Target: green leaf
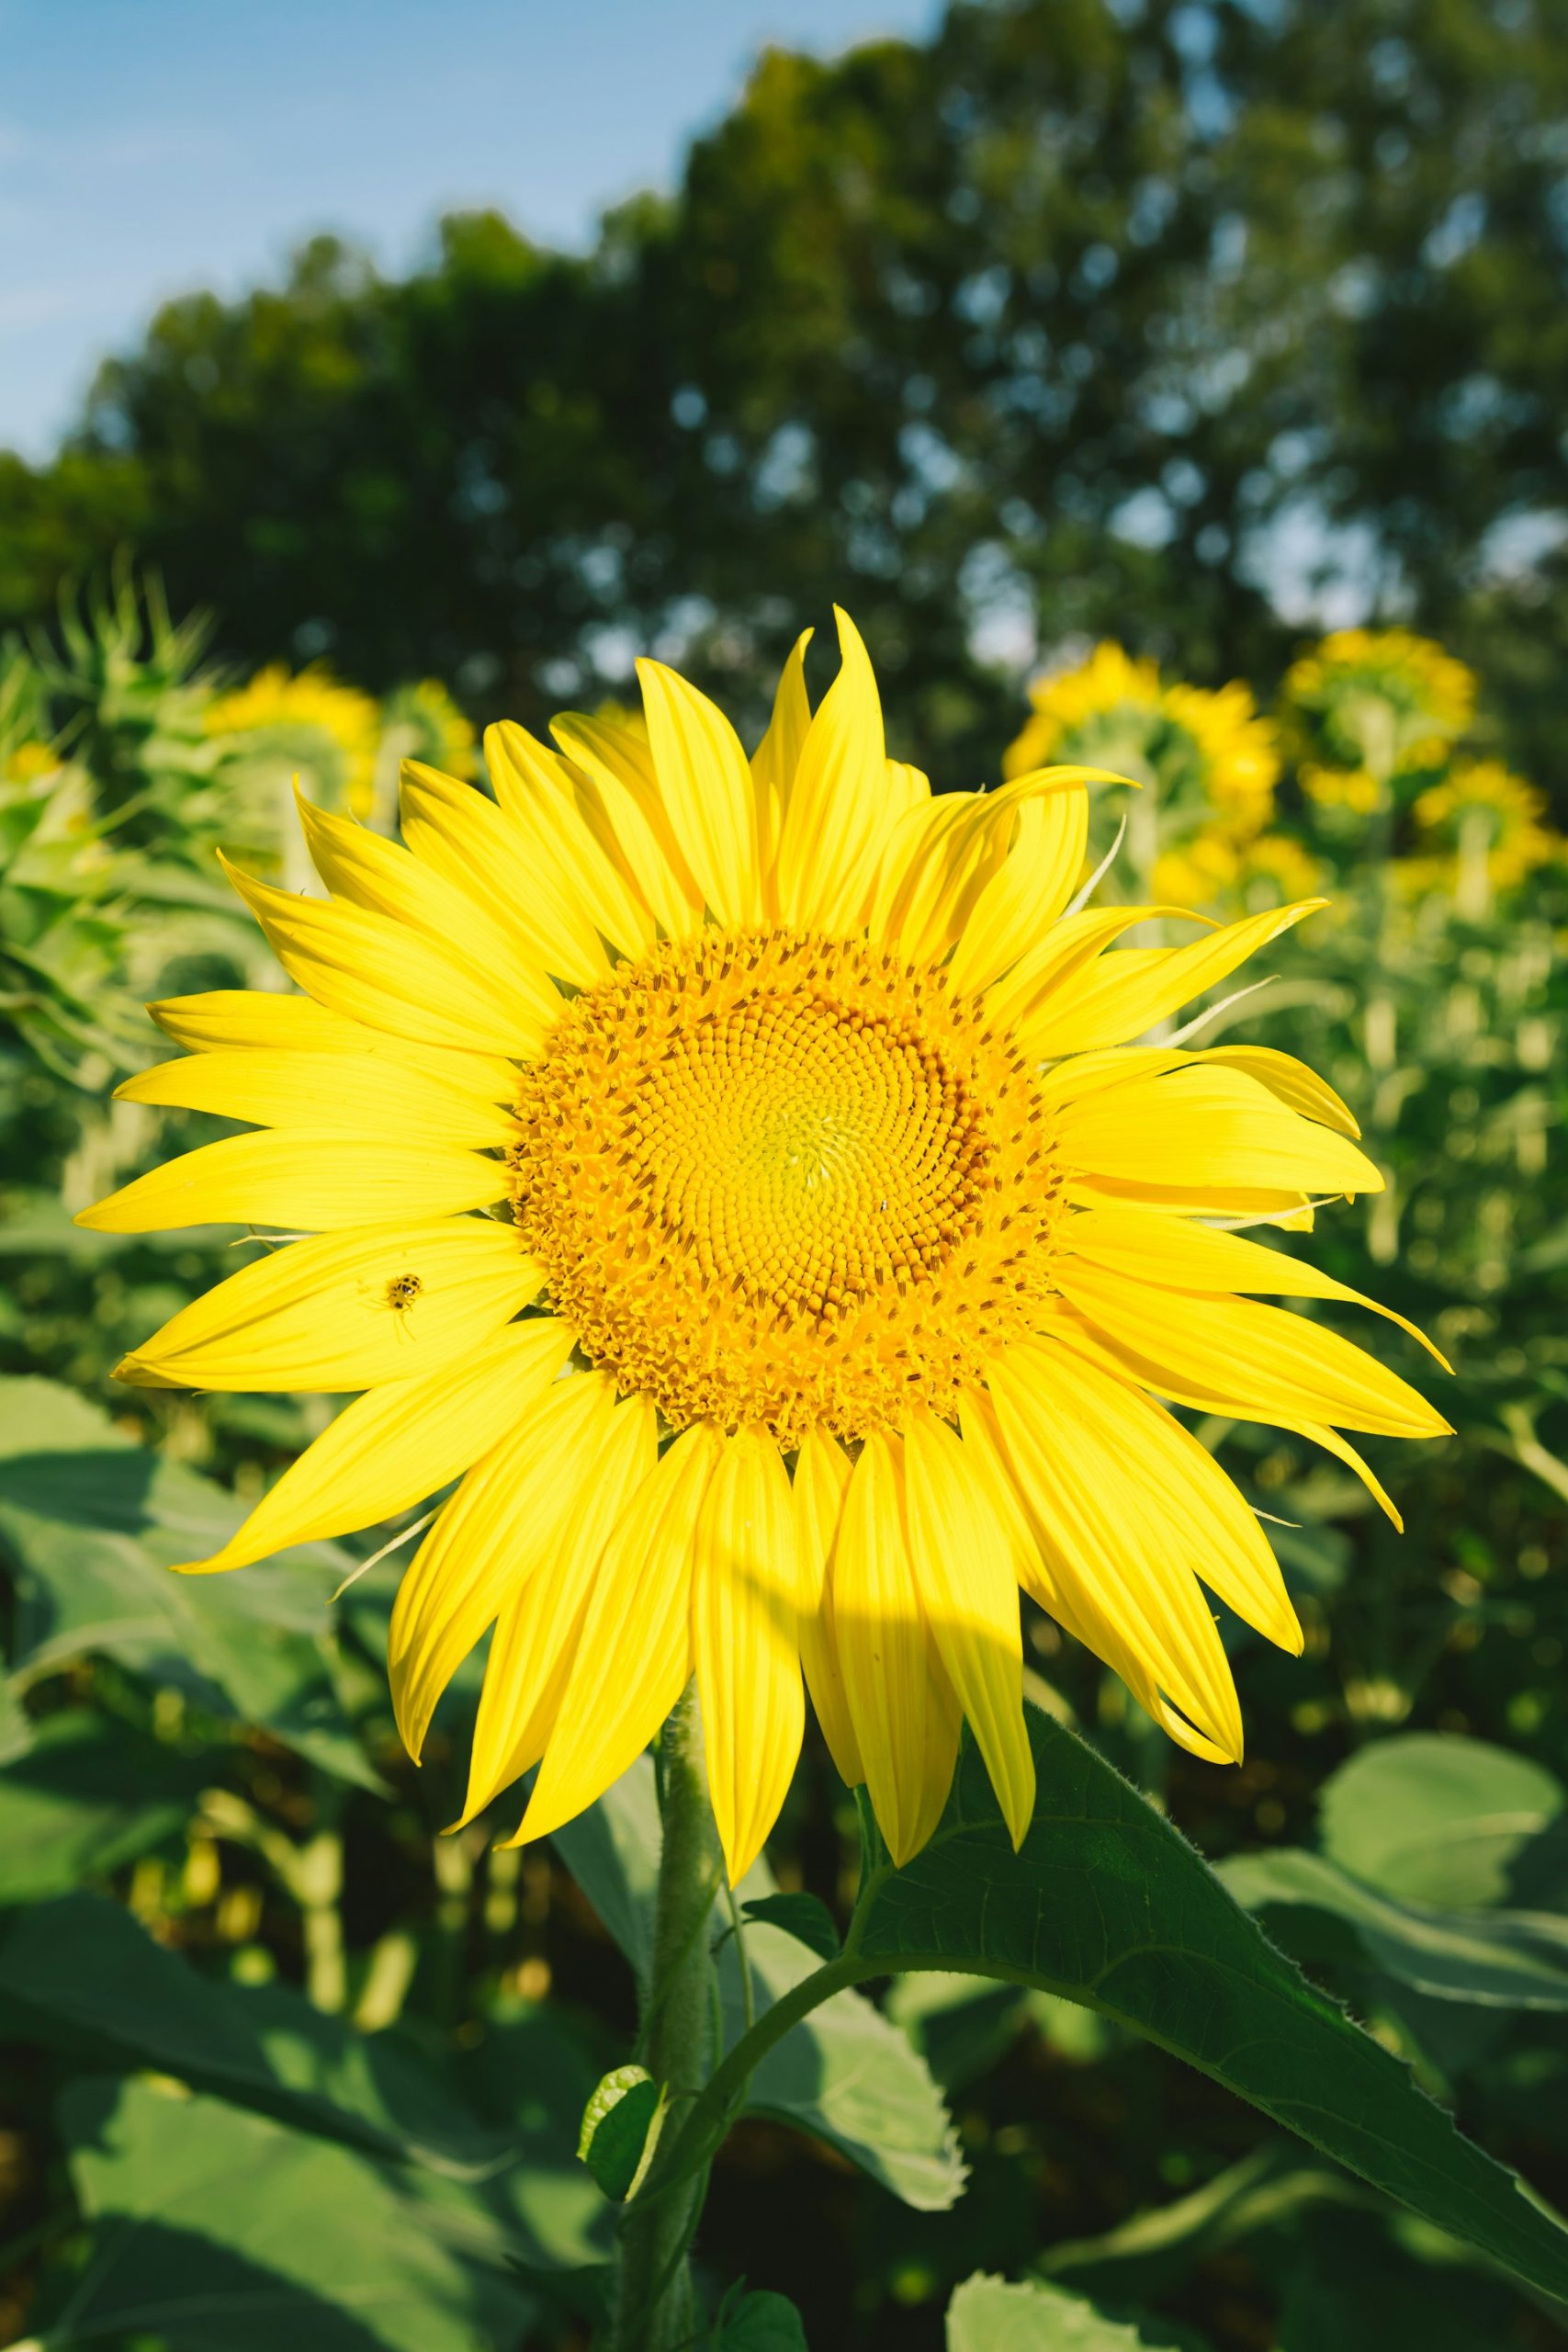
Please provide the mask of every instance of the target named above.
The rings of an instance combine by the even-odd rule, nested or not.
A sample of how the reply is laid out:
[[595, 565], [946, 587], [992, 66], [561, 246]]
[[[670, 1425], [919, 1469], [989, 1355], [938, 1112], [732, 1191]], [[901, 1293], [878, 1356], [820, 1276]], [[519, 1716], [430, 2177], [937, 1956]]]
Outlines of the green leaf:
[[[905, 2033], [852, 1990], [819, 2006], [772, 2050], [750, 2083], [746, 2109], [808, 2130], [918, 2211], [944, 2211], [957, 2199], [966, 2177], [951, 2120], [929, 2070]], [[586, 1814], [554, 1835], [557, 1848], [644, 1985], [650, 1962], [653, 1904], [661, 1843], [652, 1762], [645, 1756]], [[766, 1918], [752, 1920], [744, 1934], [754, 2009], [761, 2013], [814, 1973], [814, 1957], [797, 1939]], [[745, 2022], [741, 1978], [731, 1936], [719, 1951], [727, 2047], [740, 2037]], [[749, 1873], [741, 1891], [746, 1906], [777, 1894], [764, 1862]], [[715, 1939], [728, 1928], [728, 1910], [715, 1907]]]
[[109, 1654], [153, 1680], [180, 1688], [217, 1714], [260, 1725], [333, 1774], [379, 1792], [383, 1786], [364, 1756], [337, 1695], [329, 1593], [353, 1562], [334, 1545], [305, 1545], [265, 1564], [211, 1577], [184, 1578], [167, 1573], [172, 1564], [209, 1554], [239, 1525], [243, 1510], [220, 1487], [126, 1438], [88, 1401], [47, 1380], [0, 1380], [0, 1543], [17, 1563], [18, 1587], [12, 1666], [14, 1681], [28, 1683], [89, 1652]]
[[178, 1830], [208, 1773], [200, 1759], [184, 1757], [84, 1709], [55, 1713], [37, 1724], [32, 1748], [0, 1769], [0, 1906], [39, 1901], [109, 1872]]
[[1041, 1986], [1098, 2008], [1187, 2060], [1360, 2176], [1551, 2294], [1568, 2299], [1568, 2229], [1509, 2173], [1465, 2140], [1396, 2058], [1357, 2027], [1268, 1941], [1182, 1837], [1084, 1743], [1031, 1706], [1026, 1711], [1040, 1789], [1033, 1821], [1016, 1857], [976, 1750], [966, 1744], [944, 1816], [929, 1846], [901, 1871], [881, 1852], [868, 1876], [840, 1968], [865, 1975], [910, 1969], [964, 1969]]
[[1508, 1899], [1511, 1870], [1526, 1847], [1562, 1814], [1568, 1796], [1553, 1775], [1538, 1763], [1476, 1739], [1444, 1734], [1411, 1733], [1382, 1739], [1360, 1750], [1329, 1778], [1321, 1795], [1320, 1842], [1330, 1860], [1380, 1892], [1399, 1900], [1452, 1909], [1485, 1905]]
[[90, 2342], [151, 2335], [170, 2352], [273, 2352], [290, 2343], [315, 2352], [472, 2352], [477, 2344], [516, 2344], [536, 2309], [509, 2268], [506, 2233], [452, 2186], [392, 2174], [343, 2147], [299, 2135], [274, 2120], [147, 2082], [74, 2085], [61, 2104], [80, 2204], [94, 2226], [86, 2271], [49, 2290], [38, 2337], [53, 2352]]
[[1273, 1928], [1295, 1957], [1306, 1961], [1369, 1964], [1411, 1989], [1438, 1999], [1510, 2009], [1568, 2010], [1568, 1920], [1547, 1913], [1449, 1911], [1388, 1900], [1317, 1854], [1292, 1849], [1234, 1857], [1220, 1866], [1219, 1876], [1247, 1910], [1268, 1912]]
[[795, 2305], [784, 2295], [766, 2290], [745, 2291], [722, 2309], [706, 2341], [714, 2352], [808, 2352], [803, 2322]]
[[[884, 2012], [909, 2035], [943, 2090], [950, 2093], [984, 2074], [1006, 2053], [1031, 2018], [1032, 2007], [1043, 2007], [1047, 1997], [1021, 1987], [964, 1975], [931, 1974], [904, 1976], [895, 1981], [884, 2005]], [[1096, 2029], [1100, 2022], [1073, 2007], [1068, 2014]]]
[[824, 1961], [836, 1959], [841, 1947], [837, 1925], [826, 1904], [809, 1893], [781, 1893], [746, 1900], [740, 1906], [747, 1918], [767, 1922], [789, 1933]]
[[958, 2286], [947, 2309], [946, 2352], [1145, 2352], [1151, 2340], [1135, 2326], [1104, 2317], [1093, 2304], [1055, 2286], [1034, 2282], [1013, 2284], [999, 2278], [977, 2274]]
[[633, 2063], [610, 2071], [597, 2083], [583, 2109], [577, 2153], [606, 2197], [617, 2202], [628, 2201], [641, 2183], [656, 2151], [666, 2110], [666, 2093], [646, 2068]]
[[1337, 2223], [1348, 2211], [1369, 2207], [1386, 2211], [1370, 2190], [1334, 2166], [1304, 2154], [1297, 2142], [1271, 2139], [1200, 2187], [1161, 2206], [1144, 2209], [1097, 2236], [1053, 2244], [1037, 2260], [1040, 2270], [1053, 2278], [1069, 2275], [1093, 2292], [1150, 2300], [1163, 2295], [1211, 2255], [1267, 2231], [1294, 2233], [1302, 2216], [1326, 2207]]
[[0, 1929], [0, 2030], [92, 2064], [155, 2069], [200, 2088], [377, 2154], [479, 2178], [507, 2159], [509, 2137], [479, 2121], [389, 2033], [367, 2037], [316, 2010], [285, 1986], [246, 1987], [202, 1976], [178, 1955], [159, 1945], [120, 1905], [80, 1893], [14, 1916]]

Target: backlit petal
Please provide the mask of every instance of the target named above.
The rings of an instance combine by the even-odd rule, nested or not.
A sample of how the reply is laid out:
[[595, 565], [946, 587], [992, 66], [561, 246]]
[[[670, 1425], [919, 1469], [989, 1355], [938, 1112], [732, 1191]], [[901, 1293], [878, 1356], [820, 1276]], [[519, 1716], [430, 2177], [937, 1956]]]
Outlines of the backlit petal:
[[468, 1783], [462, 1820], [470, 1819], [543, 1756], [568, 1685], [598, 1563], [615, 1524], [653, 1470], [656, 1458], [656, 1416], [650, 1398], [631, 1398], [616, 1408], [593, 1462], [591, 1476], [558, 1526], [548, 1553], [513, 1584], [496, 1622], [474, 1731]]
[[418, 1758], [432, 1713], [453, 1674], [517, 1589], [553, 1559], [564, 1531], [585, 1504], [614, 1411], [614, 1384], [595, 1372], [556, 1381], [526, 1408], [502, 1440], [471, 1468], [436, 1521], [403, 1577], [390, 1621], [388, 1666], [399, 1731], [411, 1755]]
[[370, 1149], [358, 1137], [292, 1128], [233, 1136], [182, 1155], [146, 1173], [73, 1220], [88, 1229], [132, 1233], [205, 1224], [253, 1224], [309, 1232], [340, 1230], [463, 1212], [487, 1205], [505, 1194], [508, 1170], [501, 1160], [454, 1148], [377, 1139]]
[[514, 1116], [491, 1100], [481, 1070], [469, 1084], [371, 1054], [264, 1049], [210, 1050], [154, 1065], [115, 1090], [121, 1100], [206, 1112], [273, 1128], [300, 1127], [375, 1140], [378, 1149], [390, 1140], [426, 1147], [504, 1148], [518, 1135]]
[[485, 1220], [461, 1217], [311, 1238], [268, 1250], [175, 1315], [158, 1333], [116, 1366], [116, 1377], [136, 1385], [233, 1391], [353, 1391], [434, 1370], [491, 1338], [532, 1299], [542, 1285], [541, 1271], [519, 1250], [513, 1228]]
[[756, 825], [750, 770], [732, 725], [718, 707], [669, 667], [645, 659], [637, 664], [660, 796], [685, 862], [711, 910], [722, 922], [734, 925], [756, 920], [760, 910]]
[[[1240, 1419], [1284, 1423], [1314, 1420], [1390, 1436], [1418, 1437], [1446, 1433], [1450, 1426], [1412, 1387], [1352, 1342], [1303, 1317], [1241, 1298], [1159, 1290], [1079, 1260], [1063, 1258], [1057, 1274], [1062, 1295], [1127, 1377], [1177, 1403]], [[1069, 1320], [1063, 1331], [1077, 1345]]]
[[697, 1424], [676, 1438], [626, 1502], [600, 1558], [569, 1679], [522, 1825], [511, 1844], [543, 1837], [586, 1808], [632, 1764], [660, 1729], [693, 1672], [691, 1600], [696, 1521], [723, 1442], [710, 1425]]
[[833, 1566], [835, 1623], [848, 1706], [878, 1825], [896, 1862], [902, 1866], [926, 1843], [942, 1815], [956, 1762], [960, 1720], [958, 1704], [932, 1639], [910, 1561], [904, 1514], [902, 1442], [883, 1431], [873, 1431], [865, 1440], [845, 1496]]
[[1022, 1657], [1018, 1596], [1009, 1542], [959, 1437], [938, 1418], [923, 1408], [913, 1415], [905, 1441], [907, 1526], [909, 1559], [934, 1641], [964, 1714], [974, 1731], [1016, 1849], [1021, 1844], [1033, 1810], [1036, 1775], [1022, 1715]]
[[498, 1442], [560, 1372], [572, 1347], [573, 1334], [554, 1317], [537, 1317], [510, 1326], [452, 1365], [413, 1378], [386, 1382], [353, 1401], [289, 1467], [218, 1554], [185, 1566], [186, 1574], [224, 1570], [261, 1559], [288, 1546], [375, 1525], [418, 1503], [460, 1475]]
[[544, 980], [525, 994], [494, 985], [429, 934], [346, 901], [319, 899], [282, 891], [242, 873], [220, 857], [224, 871], [256, 918], [288, 977], [318, 1002], [350, 1018], [425, 1045], [507, 1056], [536, 1053], [558, 1011], [558, 1000]]
[[800, 1657], [812, 1704], [840, 1776], [851, 1788], [864, 1781], [864, 1772], [845, 1693], [834, 1618], [832, 1560], [842, 1503], [851, 1476], [851, 1462], [837, 1441], [820, 1430], [808, 1433], [798, 1452], [793, 1484], [798, 1570], [801, 1577]]
[[758, 1855], [788, 1792], [804, 1731], [804, 1697], [798, 1652], [797, 1572], [789, 1482], [776, 1447], [764, 1431], [746, 1429], [727, 1442], [705, 1497], [695, 1529], [692, 1619], [693, 1643], [706, 1748], [711, 1801], [731, 1883], [738, 1883]]
[[887, 796], [883, 718], [875, 680], [860, 635], [847, 615], [836, 608], [841, 667], [811, 720], [784, 816], [775, 870], [777, 901], [784, 922], [829, 932], [852, 927], [863, 916], [874, 879], [879, 848], [896, 813]]
[[1078, 1363], [1063, 1351], [1034, 1343], [1009, 1350], [993, 1366], [989, 1384], [1010, 1463], [1047, 1559], [1091, 1645], [1100, 1650], [1100, 1628], [1113, 1626], [1138, 1657], [1148, 1677], [1217, 1747], [1239, 1761], [1243, 1736], [1239, 1704], [1215, 1623], [1190, 1568], [1172, 1556], [1159, 1490], [1143, 1476], [1136, 1446], [1144, 1423], [1137, 1395], [1125, 1384], [1080, 1380]]

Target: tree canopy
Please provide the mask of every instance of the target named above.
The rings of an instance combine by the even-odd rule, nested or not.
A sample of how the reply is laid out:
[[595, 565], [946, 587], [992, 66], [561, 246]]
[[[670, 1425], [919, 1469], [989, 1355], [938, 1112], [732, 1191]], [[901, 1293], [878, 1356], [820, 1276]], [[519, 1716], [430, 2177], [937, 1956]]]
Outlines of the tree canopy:
[[1568, 635], [1568, 573], [1551, 535], [1568, 510], [1568, 6], [1544, 0], [957, 0], [928, 45], [883, 40], [827, 62], [770, 51], [729, 117], [693, 145], [675, 192], [622, 207], [581, 256], [547, 252], [490, 212], [446, 219], [428, 265], [396, 281], [330, 238], [305, 246], [284, 283], [231, 302], [198, 294], [162, 309], [139, 349], [102, 367], [79, 429], [49, 468], [0, 458], [0, 617], [37, 612], [60, 582], [128, 542], [164, 571], [173, 602], [215, 605], [224, 649], [249, 659], [323, 652], [367, 685], [436, 670], [481, 710], [540, 711], [615, 689], [631, 643], [669, 640], [733, 698], [833, 596], [850, 604], [920, 739], [901, 749], [992, 768], [1003, 724], [997, 656], [1075, 632], [1110, 632], [1209, 678], [1276, 667], [1293, 638], [1277, 605], [1283, 568], [1348, 549], [1378, 601], [1509, 672], [1517, 754], [1552, 783], [1546, 696]]

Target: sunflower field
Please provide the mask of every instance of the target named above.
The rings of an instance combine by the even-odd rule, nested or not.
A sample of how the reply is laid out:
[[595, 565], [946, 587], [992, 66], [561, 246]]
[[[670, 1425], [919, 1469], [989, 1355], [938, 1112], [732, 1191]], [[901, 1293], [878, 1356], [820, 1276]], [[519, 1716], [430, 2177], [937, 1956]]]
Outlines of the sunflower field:
[[[457, 1189], [423, 1126], [466, 1118], [480, 1156], [510, 1132], [484, 1086], [461, 1095], [439, 1044], [338, 1053], [308, 912], [391, 904], [401, 840], [487, 842], [555, 771], [633, 779], [713, 721], [652, 665], [641, 707], [606, 707], [481, 749], [457, 698], [419, 677], [377, 697], [309, 664], [243, 676], [128, 570], [0, 655], [0, 2340], [17, 2352], [1429, 2352], [1568, 2343], [1568, 1207], [1560, 1177], [1568, 842], [1502, 754], [1486, 678], [1404, 628], [1341, 630], [1303, 646], [1273, 690], [1201, 688], [1111, 642], [1081, 641], [1018, 702], [987, 775], [933, 776], [933, 799], [885, 686], [888, 789], [908, 837], [987, 843], [976, 867], [910, 864], [886, 922], [933, 933], [926, 895], [976, 886], [993, 929], [958, 936], [973, 978], [1010, 922], [1066, 942], [1133, 994], [1151, 1081], [1089, 1213], [1130, 1248], [1135, 1202], [1163, 1186], [1197, 1254], [1153, 1273], [1196, 1348], [1224, 1291], [1213, 1370], [1165, 1372], [1155, 1336], [1128, 1339], [1107, 1300], [1125, 1274], [1061, 1272], [1034, 1303], [1075, 1320], [1042, 1457], [1080, 1464], [1083, 1554], [1025, 1577], [1021, 1651], [939, 1637], [898, 1612], [898, 1509], [963, 1494], [947, 1556], [955, 1626], [979, 1606], [953, 1566], [980, 1539], [952, 1457], [1015, 1454], [1046, 1390], [903, 1422], [886, 1384], [931, 1332], [891, 1307], [874, 1370], [800, 1364], [794, 1404], [737, 1404], [771, 1379], [753, 1297], [683, 1242], [680, 1202], [639, 1227], [647, 1184], [573, 1125], [582, 1097], [547, 1057], [511, 1205]], [[336, 1179], [154, 1172], [245, 1133], [243, 1153], [290, 1126], [218, 1079], [331, 1049], [353, 1183], [396, 1201], [402, 1162], [466, 1247], [515, 1251], [513, 1221], [552, 1271], [558, 1328], [511, 1277], [491, 1320], [452, 1323], [443, 1396], [389, 1417], [356, 1510], [353, 1416], [419, 1387], [421, 1329], [455, 1316], [426, 1259], [366, 1244], [342, 1312], [375, 1311], [380, 1370], [268, 1377], [266, 1329], [236, 1356], [219, 1309], [190, 1311], [226, 1280], [256, 1295], [344, 1220], [310, 1208]], [[771, 905], [749, 888], [718, 832], [669, 803], [713, 909], [805, 907], [830, 801], [829, 713], [849, 709], [820, 646], [787, 673], [755, 775]], [[563, 1634], [510, 1598], [504, 1542], [489, 1595], [430, 1620], [458, 1534], [488, 1508], [525, 1548], [517, 1492], [610, 1536], [587, 1630]], [[604, 910], [559, 1013], [632, 1063], [671, 996], [728, 986], [668, 922], [637, 995]], [[911, 1084], [945, 1085], [929, 994], [845, 1017], [825, 1045], [797, 1021], [781, 1046], [770, 1133], [883, 1048], [913, 1055]], [[1275, 1398], [1252, 1418], [1242, 1375], [1272, 1287], [1323, 1364], [1374, 1359], [1360, 1442]], [[1119, 1053], [1065, 965], [1010, 1015], [1091, 1125]], [[696, 1511], [700, 1592], [723, 1486], [764, 1630], [737, 1586], [691, 1638], [649, 1603], [643, 1575]], [[871, 1207], [911, 1235], [904, 1295], [969, 1211], [900, 1143]], [[1268, 1174], [1179, 1180], [1174, 1136], [1272, 1104]], [[731, 1147], [732, 1096], [679, 1103], [649, 1136], [699, 1202]], [[490, 1504], [442, 1498], [504, 1436], [506, 1382], [551, 1383]], [[1010, 1325], [1005, 1284], [957, 1297], [941, 1338], [962, 1373]], [[441, 953], [484, 956], [492, 920], [477, 850]], [[1108, 1350], [1177, 1408], [1097, 1420]], [[1117, 1480], [1122, 1541], [1145, 1565], [1109, 1599], [1090, 1572]], [[819, 1520], [832, 1570], [771, 1602], [778, 1562]], [[1195, 1495], [1235, 1496], [1251, 1532], [1230, 1565]], [[731, 1697], [728, 1668], [786, 1626], [784, 1665]], [[617, 1514], [630, 1465], [671, 1464], [649, 1516]], [[611, 1326], [647, 1395], [610, 1414]], [[1213, 1085], [1162, 1133], [1156, 1086]], [[328, 1483], [292, 1467], [337, 1428]], [[716, 1317], [694, 1387], [682, 1334]]]

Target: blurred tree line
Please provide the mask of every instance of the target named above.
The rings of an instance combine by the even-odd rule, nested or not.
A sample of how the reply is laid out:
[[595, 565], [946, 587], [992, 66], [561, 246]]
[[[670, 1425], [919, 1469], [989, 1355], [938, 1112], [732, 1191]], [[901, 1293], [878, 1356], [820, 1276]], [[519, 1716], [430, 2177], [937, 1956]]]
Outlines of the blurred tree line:
[[479, 713], [503, 707], [525, 718], [615, 687], [631, 644], [669, 640], [734, 703], [832, 594], [852, 603], [922, 755], [951, 775], [987, 775], [1014, 720], [1020, 659], [1076, 633], [1112, 634], [1202, 680], [1277, 678], [1293, 645], [1269, 590], [1320, 560], [1366, 579], [1374, 609], [1432, 630], [1486, 669], [1509, 721], [1504, 753], [1563, 797], [1568, 785], [1549, 699], [1568, 642], [1568, 6], [1551, 0], [957, 0], [927, 46], [886, 40], [827, 63], [770, 51], [729, 118], [693, 146], [676, 192], [620, 208], [581, 257], [544, 251], [492, 212], [448, 217], [429, 266], [397, 282], [330, 237], [303, 247], [286, 283], [230, 303], [198, 293], [161, 311], [140, 350], [101, 368], [78, 431], [41, 471], [0, 455], [0, 620], [39, 613], [60, 585], [128, 544], [162, 569], [175, 608], [215, 598], [227, 655], [328, 657], [371, 689], [434, 669]]

